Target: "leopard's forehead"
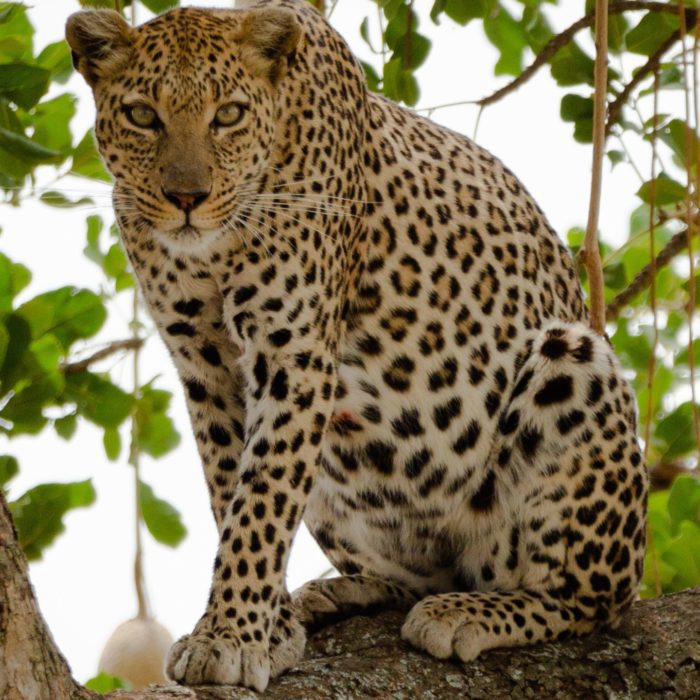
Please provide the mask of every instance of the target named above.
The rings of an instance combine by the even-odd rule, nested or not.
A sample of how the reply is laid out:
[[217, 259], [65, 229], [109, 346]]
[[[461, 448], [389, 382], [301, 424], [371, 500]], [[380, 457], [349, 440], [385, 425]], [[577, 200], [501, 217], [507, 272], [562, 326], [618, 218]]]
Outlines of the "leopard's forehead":
[[174, 109], [198, 110], [205, 103], [219, 100], [246, 86], [252, 78], [238, 59], [239, 46], [235, 40], [240, 13], [233, 11], [204, 10], [196, 8], [176, 8], [138, 27], [134, 34], [134, 61], [124, 73], [122, 89], [142, 91], [156, 101], [167, 100]]
[[236, 11], [216, 10], [207, 10], [196, 8], [187, 7], [173, 9], [135, 28], [135, 36], [139, 46], [146, 48], [150, 52], [154, 46], [154, 54], [159, 50], [173, 58], [184, 59], [187, 54], [198, 55], [207, 50], [215, 50], [220, 54], [228, 49], [238, 27], [241, 13]]

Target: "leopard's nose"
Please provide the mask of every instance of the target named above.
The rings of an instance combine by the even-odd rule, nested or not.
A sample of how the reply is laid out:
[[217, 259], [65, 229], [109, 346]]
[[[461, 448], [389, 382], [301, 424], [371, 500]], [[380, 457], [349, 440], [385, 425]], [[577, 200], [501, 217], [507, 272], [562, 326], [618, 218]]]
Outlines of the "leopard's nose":
[[172, 191], [162, 188], [163, 195], [179, 209], [187, 213], [191, 211], [201, 204], [209, 195], [211, 190], [205, 190], [199, 189], [183, 192], [178, 192]]

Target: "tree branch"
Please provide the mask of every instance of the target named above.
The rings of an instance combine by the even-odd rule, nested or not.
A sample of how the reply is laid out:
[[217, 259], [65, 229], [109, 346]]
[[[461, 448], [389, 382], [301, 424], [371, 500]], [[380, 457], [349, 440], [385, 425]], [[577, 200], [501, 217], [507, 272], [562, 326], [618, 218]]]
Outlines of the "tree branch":
[[588, 219], [582, 258], [588, 275], [590, 298], [590, 321], [592, 329], [602, 336], [605, 332], [605, 309], [603, 272], [598, 241], [598, 228], [602, 183], [602, 167], [605, 148], [605, 133], [608, 67], [607, 61], [608, 25], [608, 0], [596, 0], [596, 46], [593, 133], [593, 147], [591, 188]]
[[[358, 616], [311, 634], [303, 661], [291, 672], [272, 682], [266, 693], [258, 694], [242, 688], [209, 685], [195, 688], [152, 686], [145, 690], [110, 692], [109, 700], [290, 700], [333, 700], [370, 697], [505, 698], [603, 697], [612, 688], [618, 697], [653, 698], [696, 698], [700, 680], [700, 587], [674, 595], [638, 602], [625, 614], [617, 630], [604, 630], [581, 638], [514, 649], [493, 649], [470, 663], [435, 659], [414, 649], [400, 639], [400, 628], [405, 614], [387, 611], [375, 616]], [[26, 559], [19, 548], [0, 489], [0, 697], [9, 700], [98, 700], [99, 696], [74, 682], [40, 615], [28, 579]]]
[[[676, 255], [688, 247], [689, 237], [685, 229], [674, 235], [657, 255], [654, 262], [649, 264], [640, 270], [629, 285], [612, 299], [606, 309], [606, 320], [611, 321], [616, 320], [621, 312], [630, 302], [650, 285], [654, 272], [668, 265]], [[691, 237], [698, 235], [698, 226], [692, 226]]]
[[[569, 43], [580, 30], [592, 26], [595, 22], [595, 12], [591, 11], [549, 41], [536, 57], [533, 63], [511, 82], [489, 95], [474, 103], [483, 107], [495, 103], [524, 84], [562, 48]], [[610, 2], [608, 6], [608, 14], [612, 15], [630, 11], [645, 11], [662, 12], [677, 15], [680, 7], [676, 4], [669, 4], [661, 2], [648, 2], [640, 0], [621, 0], [617, 2]], [[694, 26], [696, 21], [698, 12], [693, 8], [686, 8], [686, 18], [689, 26]]]
[[620, 119], [622, 108], [627, 101], [631, 93], [644, 78], [658, 69], [662, 57], [680, 38], [680, 30], [675, 30], [667, 39], [650, 57], [646, 63], [637, 70], [630, 81], [615, 99], [608, 107], [608, 118], [605, 131], [606, 135], [610, 135], [612, 128]]
[[58, 368], [65, 374], [75, 374], [86, 370], [93, 364], [110, 356], [124, 350], [139, 350], [143, 345], [146, 339], [138, 338], [131, 338], [123, 340], [111, 342], [104, 348], [82, 360], [70, 363], [62, 363]]

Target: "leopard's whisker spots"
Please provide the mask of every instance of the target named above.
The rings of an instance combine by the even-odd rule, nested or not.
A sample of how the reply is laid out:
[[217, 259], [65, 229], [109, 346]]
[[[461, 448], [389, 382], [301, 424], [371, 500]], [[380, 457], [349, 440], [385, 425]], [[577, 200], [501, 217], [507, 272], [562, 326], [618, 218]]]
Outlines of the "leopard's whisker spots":
[[348, 218], [359, 219], [360, 217], [332, 207], [326, 207], [302, 203], [298, 204], [290, 202], [278, 202], [272, 201], [268, 202], [255, 200], [251, 200], [245, 203], [249, 206], [255, 205], [262, 210], [273, 212], [278, 211], [293, 211], [310, 214], [316, 213], [337, 219]]
[[326, 230], [320, 229], [310, 224], [308, 221], [300, 219], [299, 215], [293, 213], [288, 211], [279, 211], [278, 213], [288, 221], [292, 223], [297, 223], [303, 228], [305, 228], [331, 240], [335, 241], [339, 238], [338, 234]]
[[265, 241], [265, 235], [260, 230], [255, 227], [248, 216], [243, 212], [237, 212], [237, 219], [252, 235], [254, 241], [258, 241], [263, 247], [268, 256], [271, 257], [270, 250]]

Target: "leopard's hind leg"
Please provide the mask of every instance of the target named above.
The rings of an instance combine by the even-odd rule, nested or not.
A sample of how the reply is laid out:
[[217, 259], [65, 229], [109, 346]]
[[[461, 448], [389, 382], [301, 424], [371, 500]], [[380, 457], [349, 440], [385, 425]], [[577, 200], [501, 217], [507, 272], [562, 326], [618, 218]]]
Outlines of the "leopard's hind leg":
[[456, 656], [468, 661], [487, 648], [526, 644], [585, 633], [602, 624], [615, 625], [622, 611], [633, 602], [641, 576], [644, 550], [647, 479], [635, 434], [634, 402], [609, 345], [583, 325], [558, 323], [539, 333], [517, 378], [500, 420], [490, 459], [482, 480], [467, 497], [470, 524], [488, 534], [481, 549], [461, 564], [477, 590], [433, 595], [419, 602], [409, 613], [401, 634], [410, 642], [438, 657]]

